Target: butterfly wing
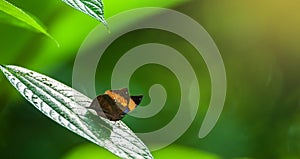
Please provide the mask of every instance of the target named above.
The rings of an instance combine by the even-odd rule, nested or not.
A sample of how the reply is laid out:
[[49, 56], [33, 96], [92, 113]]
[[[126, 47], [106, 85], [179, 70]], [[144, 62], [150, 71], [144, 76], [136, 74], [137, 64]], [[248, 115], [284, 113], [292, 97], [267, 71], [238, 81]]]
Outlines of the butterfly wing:
[[112, 121], [114, 121], [121, 120], [124, 116], [125, 115], [124, 110], [121, 109], [117, 104], [109, 95], [104, 94], [96, 97], [92, 102], [89, 108], [95, 110], [97, 114], [98, 115], [102, 117], [106, 118]]
[[143, 97], [142, 95], [138, 96], [130, 96], [129, 105], [128, 103], [127, 109], [128, 107], [128, 112], [127, 113], [135, 109], [137, 105], [139, 105]]
[[92, 103], [89, 108], [95, 110], [99, 116], [106, 118], [112, 121], [114, 121], [121, 120], [124, 116], [126, 114], [135, 109], [137, 105], [141, 102], [143, 96], [129, 96], [128, 89], [126, 88], [122, 88], [124, 89], [116, 90], [109, 90], [105, 91], [105, 94], [101, 95], [94, 99]]
[[131, 101], [132, 99], [136, 105], [139, 105], [143, 97], [144, 96], [140, 95], [138, 96], [129, 96], [131, 97]]

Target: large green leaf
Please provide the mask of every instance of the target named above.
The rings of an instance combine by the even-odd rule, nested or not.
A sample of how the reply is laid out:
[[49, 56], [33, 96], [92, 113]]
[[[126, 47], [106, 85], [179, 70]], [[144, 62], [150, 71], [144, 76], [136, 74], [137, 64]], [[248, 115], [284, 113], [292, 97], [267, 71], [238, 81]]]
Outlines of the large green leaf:
[[33, 105], [44, 114], [61, 125], [73, 132], [108, 150], [117, 156], [124, 158], [153, 158], [149, 150], [139, 138], [121, 121], [114, 122], [101, 117], [98, 117], [94, 111], [87, 108], [91, 103], [92, 100], [75, 90], [55, 80], [43, 75], [21, 67], [13, 66], [0, 66], [1, 70], [13, 86]]
[[61, 0], [76, 9], [86, 14], [87, 14], [103, 23], [105, 25], [107, 25], [105, 20], [104, 17], [104, 13], [102, 0]]
[[[15, 18], [28, 25], [32, 27], [38, 31], [46, 35], [52, 39], [53, 39], [51, 35], [47, 32], [45, 28], [40, 25], [36, 20], [26, 13], [21, 9], [8, 2], [4, 0], [0, 0], [0, 11], [2, 11], [7, 14]], [[13, 19], [12, 22], [15, 22]]]

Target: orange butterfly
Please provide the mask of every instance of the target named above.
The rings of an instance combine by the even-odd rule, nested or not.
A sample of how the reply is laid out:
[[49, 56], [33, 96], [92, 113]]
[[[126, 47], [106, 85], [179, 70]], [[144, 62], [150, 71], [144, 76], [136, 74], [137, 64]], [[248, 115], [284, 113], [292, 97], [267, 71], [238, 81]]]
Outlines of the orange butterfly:
[[137, 105], [139, 105], [141, 101], [143, 96], [142, 95], [138, 96], [129, 96], [128, 89], [126, 88], [122, 88], [124, 89], [116, 90], [109, 90], [105, 91], [105, 94], [100, 95], [96, 97], [88, 108], [95, 110], [99, 116], [106, 118], [112, 121], [116, 121], [120, 120], [129, 112], [135, 109]]

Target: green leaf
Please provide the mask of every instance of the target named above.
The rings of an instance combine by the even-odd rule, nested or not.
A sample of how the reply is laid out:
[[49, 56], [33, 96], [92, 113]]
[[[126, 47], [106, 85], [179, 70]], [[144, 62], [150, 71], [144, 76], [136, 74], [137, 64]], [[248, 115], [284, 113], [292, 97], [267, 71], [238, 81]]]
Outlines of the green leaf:
[[86, 108], [91, 104], [92, 100], [75, 90], [55, 80], [43, 75], [21, 67], [13, 66], [0, 66], [1, 70], [13, 86], [33, 105], [44, 114], [64, 127], [75, 133], [108, 150], [117, 156], [124, 158], [153, 158], [149, 150], [139, 138], [121, 121], [114, 122], [101, 117], [98, 117], [94, 111]]
[[76, 9], [84, 13], [89, 15], [97, 20], [101, 22], [106, 26], [107, 26], [104, 16], [104, 13], [102, 0], [62, 0], [62, 1]]
[[[87, 35], [95, 26], [97, 21], [91, 20], [85, 16], [81, 16], [73, 12], [64, 12], [58, 16], [56, 20], [50, 23], [50, 27], [53, 34], [60, 43], [62, 47], [58, 48], [54, 48], [52, 42], [46, 41], [38, 48], [40, 48], [39, 52], [42, 52], [42, 54], [38, 54], [33, 58], [29, 62], [31, 68], [38, 68], [40, 69], [49, 68], [57, 66], [57, 63], [65, 63], [65, 61], [75, 56], [77, 52], [74, 48], [78, 49], [84, 39]], [[191, 0], [169, 0], [165, 1], [159, 0], [150, 0], [141, 2], [141, 0], [132, 0], [122, 1], [107, 0], [103, 2], [108, 6], [114, 6], [112, 7], [106, 7], [106, 12], [104, 13], [108, 16], [112, 16], [121, 12], [136, 8], [145, 7], [163, 7], [170, 8], [187, 2]], [[145, 15], [135, 15], [132, 17], [128, 18], [121, 21], [118, 27], [121, 29], [131, 24], [143, 19]], [[85, 24], [79, 27], [76, 27], [76, 31], [73, 29], [65, 29], [65, 26], [76, 26], [81, 23]], [[149, 16], [157, 14], [158, 13], [149, 13], [148, 17]], [[103, 41], [97, 41], [100, 43], [106, 40], [104, 38]], [[76, 32], [76, 34], [73, 33]]]
[[0, 11], [2, 11], [7, 14], [23, 22], [32, 27], [38, 31], [44, 34], [49, 37], [53, 40], [55, 39], [47, 32], [45, 28], [44, 28], [32, 17], [19, 8], [8, 2], [4, 0], [0, 0]]

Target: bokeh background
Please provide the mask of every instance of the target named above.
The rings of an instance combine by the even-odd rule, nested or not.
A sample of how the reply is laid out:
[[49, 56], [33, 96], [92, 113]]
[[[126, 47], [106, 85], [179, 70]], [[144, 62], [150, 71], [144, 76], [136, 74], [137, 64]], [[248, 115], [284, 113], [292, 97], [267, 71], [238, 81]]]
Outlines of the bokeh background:
[[[179, 50], [195, 66], [201, 91], [201, 101], [196, 118], [186, 133], [174, 143], [164, 149], [153, 152], [155, 158], [205, 158], [209, 159], [228, 158], [270, 158], [295, 159], [300, 158], [300, 44], [300, 2], [296, 0], [229, 0], [225, 1], [217, 0], [170, 0], [166, 1], [156, 0], [147, 1], [133, 0], [122, 1], [118, 0], [103, 0], [105, 5], [105, 16], [108, 18], [122, 11], [140, 7], [164, 7], [174, 9], [190, 16], [202, 25], [210, 34], [219, 48], [226, 68], [228, 88], [225, 106], [217, 125], [209, 135], [203, 139], [198, 139], [198, 133], [210, 99], [210, 80], [208, 71], [203, 60], [188, 42], [173, 34], [156, 30], [140, 30], [128, 33], [117, 40], [108, 48], [98, 70], [96, 78], [97, 93], [101, 94], [110, 87], [111, 72], [115, 63], [122, 54], [132, 48], [143, 43], [156, 42], [169, 45]], [[81, 44], [90, 31], [99, 24], [96, 20], [75, 10], [58, 0], [39, 1], [35, 0], [8, 0], [12, 3], [38, 18], [46, 27], [51, 35], [60, 43], [60, 48], [49, 38], [23, 25], [13, 25], [9, 23], [9, 18], [1, 13], [0, 22], [0, 63], [18, 65], [45, 74], [71, 86], [72, 82], [72, 71], [74, 59]], [[6, 159], [47, 159], [116, 158], [107, 151], [93, 144], [53, 122], [25, 101], [9, 83], [4, 76], [0, 74], [0, 158]], [[173, 74], [168, 69], [155, 65], [146, 65], [136, 71], [131, 80], [130, 87], [130, 92], [136, 94], [142, 93], [146, 96], [142, 104], [147, 104], [151, 100], [147, 95], [149, 87], [153, 84], [159, 83], [165, 86], [168, 94], [167, 102], [163, 110], [154, 117], [147, 119], [138, 119], [131, 117], [125, 117], [123, 121], [135, 132], [146, 132], [160, 128], [170, 121], [177, 111], [181, 94], [178, 82]], [[133, 21], [129, 18], [121, 22], [119, 27], [125, 27]], [[160, 16], [156, 12], [151, 16]], [[147, 17], [135, 21], [147, 20]]]

